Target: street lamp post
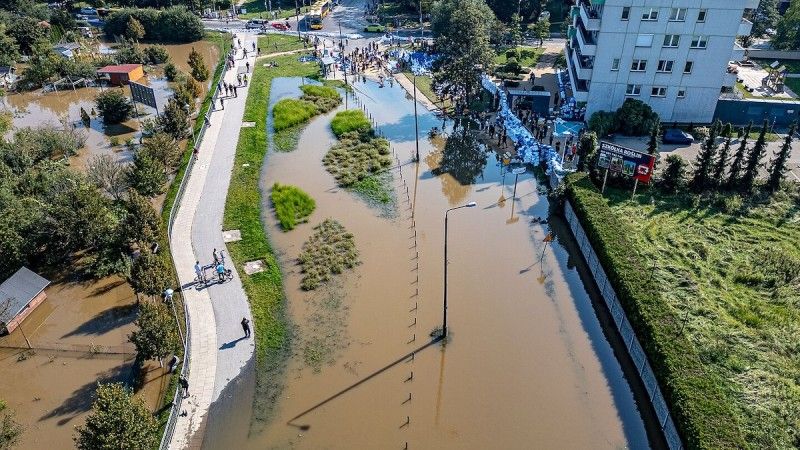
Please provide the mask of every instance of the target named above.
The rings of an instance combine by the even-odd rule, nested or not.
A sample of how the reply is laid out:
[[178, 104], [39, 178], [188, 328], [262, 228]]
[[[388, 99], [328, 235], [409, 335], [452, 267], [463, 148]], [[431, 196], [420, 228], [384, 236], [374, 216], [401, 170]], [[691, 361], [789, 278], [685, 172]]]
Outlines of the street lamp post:
[[417, 162], [421, 161], [420, 160], [419, 145], [419, 130], [418, 125], [417, 102], [416, 75], [416, 74], [413, 74], [413, 89], [414, 97], [413, 101], [414, 105], [415, 130], [415, 137], [416, 153], [415, 157]]
[[447, 255], [448, 219], [448, 213], [451, 211], [463, 208], [469, 208], [477, 206], [477, 203], [473, 201], [461, 206], [448, 209], [445, 213], [445, 223], [444, 228], [445, 232], [444, 243], [444, 279], [443, 302], [443, 318], [441, 339], [444, 339], [447, 335], [447, 268], [448, 264]]

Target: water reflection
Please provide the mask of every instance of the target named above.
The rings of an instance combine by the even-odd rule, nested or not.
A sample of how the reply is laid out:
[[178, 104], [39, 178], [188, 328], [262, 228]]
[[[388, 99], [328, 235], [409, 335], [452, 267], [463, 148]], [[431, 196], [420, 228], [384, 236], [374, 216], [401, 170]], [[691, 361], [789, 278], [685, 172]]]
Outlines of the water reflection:
[[433, 174], [438, 176], [444, 173], [448, 173], [462, 185], [470, 185], [475, 183], [479, 177], [483, 180], [483, 171], [486, 165], [487, 156], [474, 133], [465, 130], [463, 131], [457, 131], [450, 135], [446, 140], [440, 162], [438, 167], [433, 170]]

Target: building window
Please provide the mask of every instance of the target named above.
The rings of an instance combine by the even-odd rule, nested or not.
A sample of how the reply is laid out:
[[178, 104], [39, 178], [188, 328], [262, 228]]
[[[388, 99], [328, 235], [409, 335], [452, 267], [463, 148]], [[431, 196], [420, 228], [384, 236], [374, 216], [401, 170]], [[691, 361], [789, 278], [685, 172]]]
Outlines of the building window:
[[670, 15], [669, 20], [672, 21], [685, 21], [686, 9], [687, 8], [672, 8], [670, 12]]
[[651, 90], [651, 96], [654, 97], [665, 97], [666, 95], [666, 87], [657, 86], [653, 86]]
[[640, 95], [641, 91], [641, 85], [637, 84], [628, 84], [626, 90], [626, 95], [629, 96], [636, 96]]
[[705, 49], [707, 46], [707, 36], [693, 36], [692, 39], [691, 43], [690, 48], [699, 49]]
[[646, 70], [647, 62], [647, 60], [637, 59], [633, 59], [631, 67], [631, 71], [636, 72], [642, 72]]
[[630, 7], [623, 7], [621, 16], [621, 20], [625, 21], [629, 20], [630, 11]]
[[698, 22], [702, 23], [706, 21], [707, 11], [706, 9], [703, 9], [699, 10], [697, 21]]
[[686, 92], [685, 88], [679, 88], [677, 92], [677, 98], [685, 98], [686, 96]]
[[680, 35], [672, 34], [668, 34], [664, 36], [663, 47], [678, 47], [680, 40]]
[[636, 47], [651, 47], [654, 35], [652, 34], [639, 34], [637, 37], [636, 43]]
[[674, 61], [670, 60], [659, 60], [658, 64], [657, 69], [658, 72], [667, 73], [671, 73], [673, 68]]
[[646, 9], [643, 11], [642, 18], [643, 21], [657, 21], [658, 19], [658, 9], [656, 8], [649, 8], [651, 9]]
[[689, 74], [692, 72], [693, 66], [693, 61], [686, 61], [683, 73], [685, 74]]
[[614, 60], [613, 58], [611, 69], [613, 71], [619, 71], [620, 59], [616, 58]]

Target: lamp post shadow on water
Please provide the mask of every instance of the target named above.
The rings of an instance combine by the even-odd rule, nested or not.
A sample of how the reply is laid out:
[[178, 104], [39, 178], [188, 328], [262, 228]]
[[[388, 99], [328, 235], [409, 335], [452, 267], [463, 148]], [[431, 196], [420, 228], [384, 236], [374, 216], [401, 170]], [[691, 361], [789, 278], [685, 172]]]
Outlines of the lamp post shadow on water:
[[447, 269], [448, 265], [447, 254], [448, 232], [448, 214], [452, 211], [464, 208], [471, 208], [477, 206], [476, 202], [472, 201], [464, 205], [447, 209], [445, 213], [444, 232], [445, 230], [444, 243], [444, 273], [443, 304], [443, 317], [441, 338], [444, 339], [447, 335], [447, 287], [448, 273]]

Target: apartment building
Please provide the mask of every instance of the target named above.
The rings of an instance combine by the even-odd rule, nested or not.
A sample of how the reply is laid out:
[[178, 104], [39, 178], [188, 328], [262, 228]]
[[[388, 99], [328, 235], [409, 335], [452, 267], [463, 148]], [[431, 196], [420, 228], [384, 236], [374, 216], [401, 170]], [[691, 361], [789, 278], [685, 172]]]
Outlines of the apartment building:
[[711, 123], [722, 88], [734, 86], [736, 75], [727, 72], [728, 62], [744, 59], [744, 49], [736, 43], [736, 36], [750, 34], [752, 23], [743, 17], [744, 10], [758, 7], [758, 0], [579, 0], [572, 10], [573, 24], [568, 33], [566, 56], [572, 91], [577, 102], [586, 102], [586, 117], [599, 110], [614, 111], [628, 98], [639, 99], [649, 104], [665, 122], [684, 122]]

